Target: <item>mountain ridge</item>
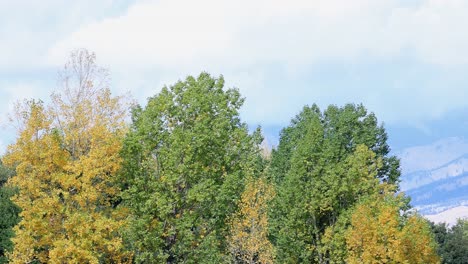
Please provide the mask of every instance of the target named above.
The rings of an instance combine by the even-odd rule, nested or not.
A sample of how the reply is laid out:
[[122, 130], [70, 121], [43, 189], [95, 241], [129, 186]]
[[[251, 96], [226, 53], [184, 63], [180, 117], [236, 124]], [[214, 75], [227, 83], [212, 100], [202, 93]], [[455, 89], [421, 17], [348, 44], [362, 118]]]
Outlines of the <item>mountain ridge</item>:
[[402, 163], [401, 190], [411, 198], [411, 205], [422, 214], [429, 219], [434, 219], [440, 222], [454, 223], [458, 217], [468, 217], [468, 210], [459, 207], [468, 206], [468, 141], [463, 137], [451, 137], [436, 141], [431, 144], [412, 147], [408, 148], [396, 153]]

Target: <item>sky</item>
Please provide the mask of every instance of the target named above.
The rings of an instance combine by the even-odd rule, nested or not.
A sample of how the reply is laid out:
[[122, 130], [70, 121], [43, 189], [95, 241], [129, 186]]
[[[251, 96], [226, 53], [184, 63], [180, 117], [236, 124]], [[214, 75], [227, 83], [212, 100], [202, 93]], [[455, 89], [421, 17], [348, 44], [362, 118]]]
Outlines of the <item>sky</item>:
[[240, 0], [234, 1], [212, 0], [181, 0], [135, 1], [119, 0], [79, 1], [45, 0], [40, 1], [0, 0], [0, 153], [14, 140], [14, 134], [6, 119], [14, 102], [26, 98], [37, 98], [45, 101], [57, 87], [57, 73], [65, 63], [71, 51], [78, 48], [85, 48], [96, 53], [98, 64], [109, 69], [111, 76], [111, 89], [116, 95], [129, 91], [140, 104], [145, 104], [147, 97], [155, 95], [164, 85], [171, 85], [180, 79], [205, 71], [215, 76], [224, 75], [227, 87], [237, 87], [247, 100], [241, 111], [243, 120], [253, 127], [261, 125], [274, 145], [277, 140], [277, 134], [304, 105], [316, 103], [323, 108], [330, 104], [362, 103], [384, 123], [390, 137], [390, 145], [395, 150], [410, 146], [429, 143], [443, 137], [468, 136], [468, 67], [468, 0], [291, 0], [287, 1], [267, 0]]

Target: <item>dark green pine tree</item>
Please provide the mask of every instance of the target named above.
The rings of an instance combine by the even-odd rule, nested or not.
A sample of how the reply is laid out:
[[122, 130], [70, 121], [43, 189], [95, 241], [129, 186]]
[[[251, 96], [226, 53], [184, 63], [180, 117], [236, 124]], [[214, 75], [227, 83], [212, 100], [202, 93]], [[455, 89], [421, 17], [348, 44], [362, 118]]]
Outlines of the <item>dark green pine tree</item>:
[[0, 162], [0, 225], [0, 263], [9, 263], [5, 253], [12, 251], [13, 247], [13, 244], [10, 239], [15, 235], [12, 229], [20, 220], [19, 216], [20, 208], [13, 203], [10, 199], [17, 191], [13, 188], [5, 186], [5, 185], [8, 180], [15, 172], [5, 167], [1, 161]]
[[224, 78], [212, 78], [209, 74], [203, 73], [196, 78], [188, 77], [172, 86], [163, 88], [160, 93], [149, 99], [146, 108], [137, 107], [133, 109], [133, 124], [124, 144], [123, 156], [125, 160], [123, 173], [124, 203], [131, 209], [132, 219], [126, 240], [135, 253], [136, 263], [219, 263], [223, 260], [226, 249], [226, 238], [228, 234], [227, 218], [235, 212], [241, 194], [244, 189], [245, 174], [252, 170], [258, 164], [260, 136], [256, 133], [249, 135], [247, 127], [239, 118], [239, 109], [244, 101], [236, 89], [224, 89]]
[[[328, 263], [343, 260], [346, 254], [344, 240], [332, 242], [324, 242], [324, 233], [334, 229], [335, 224], [339, 225], [338, 229], [342, 234], [349, 220], [349, 212], [360, 197], [378, 191], [378, 184], [385, 182], [397, 188], [399, 176], [399, 160], [388, 155], [390, 150], [386, 142], [387, 136], [383, 126], [379, 125], [374, 114], [370, 113], [361, 105], [349, 104], [343, 107], [330, 106], [323, 112], [315, 105], [305, 108], [292, 120], [290, 125], [282, 130], [278, 147], [272, 154], [271, 177], [277, 188], [277, 192], [271, 212], [271, 238], [277, 249], [278, 263]], [[330, 248], [331, 244], [341, 245], [342, 249]]]

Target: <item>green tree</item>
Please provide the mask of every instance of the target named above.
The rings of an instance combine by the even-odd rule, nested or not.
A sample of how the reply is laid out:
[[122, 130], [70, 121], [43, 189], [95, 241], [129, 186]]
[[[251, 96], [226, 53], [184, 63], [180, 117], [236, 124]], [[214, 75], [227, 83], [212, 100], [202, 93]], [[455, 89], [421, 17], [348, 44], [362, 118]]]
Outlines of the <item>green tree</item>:
[[[280, 134], [280, 141], [278, 147], [272, 151], [272, 170], [274, 179], [278, 184], [282, 181], [291, 167], [292, 156], [300, 142], [306, 140], [307, 135], [304, 133], [308, 130], [312, 123], [317, 121], [321, 131], [318, 139], [320, 143], [326, 145], [329, 157], [331, 155], [332, 161], [339, 161], [344, 159], [354, 151], [357, 145], [363, 144], [375, 153], [378, 157], [382, 159], [382, 165], [378, 172], [378, 178], [386, 182], [394, 184], [398, 183], [400, 174], [399, 165], [399, 160], [394, 156], [389, 156], [390, 148], [387, 143], [388, 137], [383, 125], [379, 125], [376, 117], [373, 113], [369, 113], [363, 105], [348, 104], [343, 107], [338, 107], [332, 104], [322, 113], [317, 105], [305, 106], [301, 112], [294, 118], [291, 121], [290, 125], [282, 130]], [[325, 149], [321, 148], [314, 150], [317, 156], [325, 154]]]
[[1, 214], [0, 223], [0, 263], [8, 263], [6, 253], [13, 251], [13, 244], [11, 239], [14, 235], [12, 228], [20, 221], [19, 216], [20, 208], [9, 199], [18, 192], [13, 188], [6, 186], [5, 185], [10, 177], [14, 176], [14, 171], [6, 168], [0, 160], [0, 216]]
[[468, 220], [464, 220], [460, 219], [454, 226], [450, 227], [443, 223], [437, 224], [432, 223], [431, 226], [437, 242], [438, 244], [438, 252], [442, 259], [442, 263], [447, 264], [455, 264], [468, 263]]
[[[349, 223], [349, 219], [340, 219], [347, 215], [359, 198], [376, 192], [380, 183], [385, 182], [396, 188], [399, 176], [399, 161], [394, 157], [388, 156], [389, 148], [386, 142], [387, 136], [383, 127], [378, 125], [376, 118], [373, 114], [369, 114], [363, 106], [350, 104], [340, 108], [331, 105], [323, 114], [317, 106], [307, 107], [291, 121], [291, 125], [281, 130], [279, 147], [272, 154], [271, 174], [277, 190], [271, 217], [271, 239], [277, 247], [279, 263], [326, 263], [334, 259], [339, 262], [339, 259], [344, 257], [346, 252], [343, 232]], [[335, 234], [341, 234], [341, 239], [334, 239]]]
[[134, 251], [137, 263], [220, 263], [227, 251], [226, 238], [228, 234], [227, 218], [234, 213], [243, 190], [246, 171], [252, 169], [251, 164], [255, 164], [260, 152], [258, 147], [261, 137], [257, 134], [249, 136], [246, 124], [241, 123], [238, 112], [244, 100], [236, 89], [224, 89], [224, 81], [222, 77], [216, 79], [203, 72], [197, 78], [188, 77], [172, 86], [163, 88], [159, 94], [150, 98], [145, 108], [134, 107], [131, 130], [125, 140], [123, 155], [125, 159], [123, 177], [125, 192], [125, 202], [132, 212], [132, 219], [127, 238], [128, 243]]

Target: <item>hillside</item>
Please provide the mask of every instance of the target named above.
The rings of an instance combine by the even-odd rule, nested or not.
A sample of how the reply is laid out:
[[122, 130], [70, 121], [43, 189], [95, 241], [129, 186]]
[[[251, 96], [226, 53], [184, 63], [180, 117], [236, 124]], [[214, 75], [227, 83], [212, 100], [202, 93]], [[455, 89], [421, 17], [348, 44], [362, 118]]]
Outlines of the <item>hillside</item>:
[[440, 140], [429, 145], [407, 148], [395, 154], [401, 158], [402, 170], [402, 175], [401, 190], [408, 194], [412, 199], [411, 204], [424, 215], [433, 221], [440, 222], [454, 223], [457, 218], [464, 217], [468, 217], [468, 211], [465, 206], [468, 205], [468, 142], [465, 138], [457, 137], [453, 137]]

